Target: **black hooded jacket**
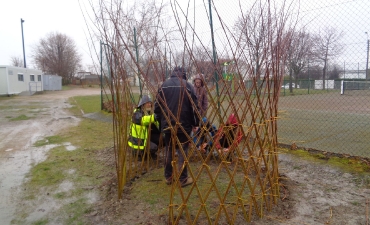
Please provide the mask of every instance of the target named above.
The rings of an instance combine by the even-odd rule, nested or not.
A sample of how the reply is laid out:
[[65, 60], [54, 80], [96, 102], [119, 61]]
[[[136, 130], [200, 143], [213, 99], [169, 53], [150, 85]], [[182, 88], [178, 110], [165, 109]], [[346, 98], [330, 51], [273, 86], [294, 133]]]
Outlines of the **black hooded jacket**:
[[179, 121], [184, 130], [188, 133], [190, 133], [193, 127], [199, 125], [199, 119], [197, 115], [196, 115], [198, 103], [197, 102], [197, 97], [193, 87], [190, 83], [186, 81], [186, 70], [180, 67], [176, 67], [173, 72], [170, 78], [164, 82], [158, 91], [155, 104], [154, 112], [158, 118], [160, 125], [161, 131], [165, 133], [170, 133], [169, 125], [168, 121], [171, 121], [171, 126], [175, 129], [177, 133], [183, 133], [182, 129], [178, 125], [176, 128], [176, 122], [174, 121]]

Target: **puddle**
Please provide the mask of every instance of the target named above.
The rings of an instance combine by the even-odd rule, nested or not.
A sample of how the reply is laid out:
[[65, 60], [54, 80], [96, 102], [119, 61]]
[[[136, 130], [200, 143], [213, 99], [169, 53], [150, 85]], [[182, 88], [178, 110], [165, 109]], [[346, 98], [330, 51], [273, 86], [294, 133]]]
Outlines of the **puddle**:
[[72, 184], [74, 183], [66, 180], [64, 180], [59, 186], [56, 190], [56, 193], [61, 192], [67, 192], [73, 189], [74, 185]]
[[[57, 145], [48, 145], [40, 147], [34, 147], [33, 145], [36, 141], [52, 135], [65, 128], [77, 125], [80, 119], [72, 116], [69, 111], [64, 109], [71, 107], [67, 99], [72, 96], [96, 94], [100, 93], [100, 90], [94, 91], [82, 89], [63, 91], [62, 95], [58, 92], [37, 96], [37, 99], [26, 96], [2, 101], [2, 105], [9, 108], [0, 108], [0, 138], [1, 136], [0, 146], [0, 224], [11, 224], [11, 222], [16, 216], [16, 212], [18, 204], [23, 204], [20, 199], [22, 192], [22, 183], [27, 181], [25, 176], [33, 166], [45, 160], [47, 152]], [[32, 212], [27, 219], [29, 221], [34, 221], [45, 216], [49, 211], [58, 209], [58, 204], [50, 196], [45, 196], [41, 205], [33, 205], [31, 209]], [[35, 117], [30, 120], [26, 120], [13, 122], [8, 119], [9, 116], [16, 117], [22, 114], [24, 110], [35, 112], [42, 116]], [[67, 182], [58, 187], [62, 190], [69, 190], [74, 188], [73, 184]], [[76, 147], [69, 144], [65, 146], [68, 151], [76, 150]], [[72, 174], [76, 171], [68, 169], [67, 173]], [[35, 107], [31, 104], [37, 104]]]
[[66, 142], [62, 144], [65, 146], [65, 147], [67, 151], [72, 151], [77, 149], [78, 148], [72, 145], [70, 144], [72, 143]]
[[27, 223], [30, 224], [35, 221], [37, 221], [43, 218], [46, 218], [48, 213], [56, 210], [60, 208], [60, 204], [59, 204], [51, 197], [49, 197], [41, 201], [44, 202], [39, 205], [37, 205], [33, 212], [30, 213], [26, 219]]
[[66, 171], [68, 175], [69, 173], [70, 175], [75, 173], [77, 171], [74, 169], [70, 169]]
[[0, 216], [1, 224], [10, 224], [11, 220], [16, 208], [14, 202], [13, 196], [17, 196], [18, 190], [19, 185], [24, 181], [24, 175], [30, 170], [31, 166], [36, 164], [46, 159], [46, 152], [53, 148], [57, 145], [48, 145], [37, 148], [31, 147], [20, 151], [16, 151], [5, 159], [1, 161], [0, 174]]
[[113, 119], [112, 120], [112, 116], [108, 116], [101, 113], [102, 112], [99, 112], [95, 113], [88, 113], [83, 115], [83, 117], [91, 119], [98, 120], [105, 122], [112, 123]]
[[91, 191], [89, 192], [85, 195], [85, 196], [87, 200], [86, 202], [89, 204], [92, 204], [98, 201], [99, 196], [98, 195], [96, 192]]
[[68, 151], [72, 151], [78, 149], [74, 146], [70, 145], [71, 146], [65, 146], [67, 150]]

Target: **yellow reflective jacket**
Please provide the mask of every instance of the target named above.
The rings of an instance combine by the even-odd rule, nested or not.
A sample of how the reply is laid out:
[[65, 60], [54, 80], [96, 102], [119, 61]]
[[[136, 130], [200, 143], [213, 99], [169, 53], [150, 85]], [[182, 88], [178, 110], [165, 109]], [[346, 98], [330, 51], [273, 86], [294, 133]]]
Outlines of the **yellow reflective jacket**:
[[138, 108], [134, 111], [131, 123], [130, 134], [128, 141], [128, 144], [131, 148], [143, 150], [145, 147], [147, 142], [148, 134], [148, 128], [151, 123], [153, 123], [152, 125], [159, 127], [159, 125], [158, 121], [155, 121], [154, 114], [150, 115], [145, 115], [140, 108]]

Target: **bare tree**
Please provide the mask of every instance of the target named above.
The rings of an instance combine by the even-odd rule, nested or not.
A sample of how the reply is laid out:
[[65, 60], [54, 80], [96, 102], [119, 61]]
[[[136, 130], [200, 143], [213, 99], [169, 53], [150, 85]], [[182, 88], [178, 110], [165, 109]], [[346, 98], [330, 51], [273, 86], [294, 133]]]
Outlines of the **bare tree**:
[[[240, 51], [240, 55], [236, 63], [241, 63], [246, 65], [242, 77], [255, 80], [259, 85], [267, 77], [266, 70], [269, 68], [274, 55], [269, 54], [275, 49], [279, 49], [286, 53], [293, 33], [290, 28], [282, 31], [279, 22], [284, 24], [289, 20], [287, 14], [280, 12], [272, 17], [269, 10], [271, 6], [269, 2], [257, 1], [252, 5], [253, 6], [241, 15], [233, 27], [237, 38], [238, 36], [237, 44]], [[281, 65], [285, 65], [288, 54], [282, 54], [280, 59], [281, 60]]]
[[343, 69], [340, 65], [336, 64], [329, 66], [328, 74], [326, 75], [328, 75], [328, 79], [332, 80], [337, 79], [339, 79], [340, 74]]
[[[226, 85], [225, 79], [218, 80], [216, 75], [216, 87], [209, 91], [209, 121], [217, 120], [219, 125], [223, 125], [230, 113], [234, 114], [242, 123], [239, 129], [242, 134], [248, 133], [248, 137], [255, 137], [256, 142], [249, 146], [249, 142], [245, 142], [245, 146], [235, 150], [240, 157], [245, 148], [252, 156], [248, 165], [252, 165], [256, 171], [260, 170], [260, 164], [269, 170], [262, 176], [270, 178], [258, 189], [263, 191], [261, 202], [251, 202], [249, 208], [251, 212], [261, 212], [259, 205], [265, 205], [269, 208], [278, 201], [278, 185], [277, 134], [277, 125], [276, 120], [270, 118], [277, 118], [280, 84], [286, 68], [287, 50], [290, 40], [289, 35], [285, 35], [285, 30], [292, 30], [290, 23], [295, 24], [286, 13], [292, 11], [285, 8], [279, 9], [273, 4], [259, 5], [260, 1], [256, 1], [251, 24], [248, 11], [243, 17], [242, 28], [248, 27], [235, 35], [225, 27], [221, 28], [230, 43], [223, 48], [226, 53], [213, 62], [214, 56], [204, 45], [209, 42], [200, 38], [196, 41], [189, 34], [197, 31], [191, 29], [190, 17], [186, 10], [176, 10], [176, 4], [171, 4], [173, 12], [172, 18], [176, 20], [178, 41], [169, 38], [169, 33], [160, 28], [161, 34], [147, 32], [150, 28], [142, 31], [136, 20], [130, 21], [127, 13], [121, 9], [121, 4], [111, 6], [109, 3], [116, 2], [121, 3], [122, 0], [106, 1], [101, 0], [100, 13], [95, 15], [98, 19], [96, 24], [104, 42], [104, 46], [109, 46], [108, 63], [112, 69], [107, 73], [113, 81], [108, 85], [112, 100], [118, 104], [112, 104], [114, 133], [114, 150], [116, 163], [118, 191], [118, 197], [121, 198], [125, 184], [144, 170], [149, 171], [149, 164], [143, 163], [138, 163], [137, 157], [133, 155], [127, 145], [133, 111], [136, 106], [128, 80], [128, 73], [133, 69], [139, 73], [140, 81], [147, 87], [145, 91], [152, 95], [157, 96], [156, 101], [165, 105], [166, 99], [157, 94], [159, 88], [155, 86], [162, 80], [160, 71], [167, 67], [168, 61], [167, 53], [170, 53], [170, 64], [175, 65], [196, 68], [200, 72], [205, 71], [213, 64], [213, 71], [220, 72], [218, 68], [222, 62], [235, 61], [235, 70], [243, 75], [251, 75], [254, 82], [246, 88], [242, 80], [243, 76], [235, 76], [233, 81], [237, 85]], [[177, 140], [175, 136], [178, 129], [185, 131], [178, 116], [171, 112], [164, 105], [161, 109], [166, 120], [177, 124], [170, 128], [172, 140]], [[191, 221], [192, 211], [185, 205], [184, 210], [187, 223], [199, 223], [198, 217]], [[180, 217], [173, 215], [172, 205], [169, 209], [169, 223], [179, 221]], [[140, 51], [140, 55], [132, 44], [132, 31], [134, 27], [137, 32], [135, 43]], [[193, 47], [203, 45], [200, 57]], [[144, 23], [149, 25], [153, 21], [161, 21], [159, 13], [157, 18]], [[245, 187], [245, 189], [263, 184], [258, 182]], [[177, 106], [181, 109], [183, 102], [181, 98], [182, 92]], [[170, 196], [169, 202], [173, 202], [178, 193]], [[154, 28], [164, 27], [160, 22], [156, 22]], [[239, 62], [243, 62], [246, 69], [239, 69]], [[187, 161], [182, 168], [190, 166], [191, 162]], [[254, 160], [259, 160], [260, 156], [264, 158], [261, 164]], [[228, 224], [235, 224], [234, 220], [228, 220]], [[196, 101], [189, 102], [196, 108]], [[214, 12], [220, 17], [214, 5]], [[205, 65], [198, 65], [198, 59]], [[240, 94], [244, 99], [235, 98]], [[152, 84], [153, 77], [158, 81]], [[226, 214], [227, 219], [234, 216]], [[139, 63], [137, 63], [137, 55], [139, 55]], [[208, 221], [212, 221], [207, 214]], [[252, 180], [261, 180], [257, 177]], [[222, 216], [217, 213], [216, 217]], [[245, 190], [249, 192], [254, 190]]]
[[327, 76], [327, 69], [328, 61], [336, 56], [340, 55], [342, 53], [343, 49], [343, 45], [340, 41], [344, 34], [343, 32], [338, 32], [335, 28], [329, 27], [331, 28], [326, 28], [320, 32], [317, 36], [315, 41], [316, 45], [315, 46], [315, 50], [317, 54], [319, 59], [323, 62], [323, 70], [322, 68], [323, 74], [322, 78], [323, 80], [323, 87], [321, 88], [325, 89], [325, 80]]
[[237, 20], [234, 29], [236, 33], [240, 35], [240, 46], [243, 48], [249, 48], [248, 52], [249, 56], [245, 56], [250, 59], [251, 65], [253, 65], [253, 74], [258, 80], [261, 75], [261, 66], [266, 59], [265, 56], [266, 52], [264, 52], [268, 44], [266, 40], [268, 35], [268, 22], [265, 14], [261, 13], [264, 9], [267, 6], [262, 3], [259, 3], [259, 6], [256, 5], [250, 9], [250, 10]]
[[298, 76], [304, 68], [306, 68], [309, 61], [314, 62], [315, 56], [313, 53], [314, 41], [312, 35], [303, 30], [298, 32], [293, 32], [292, 37], [288, 51], [288, 65], [287, 63], [289, 74], [289, 80], [290, 78], [289, 86], [290, 92], [293, 92], [292, 82], [294, 77], [296, 86], [298, 83]]
[[[96, 14], [99, 26], [103, 32], [100, 34], [105, 40], [115, 51], [122, 52], [122, 56], [128, 53], [125, 49], [127, 47], [134, 50], [135, 55], [130, 59], [124, 57], [126, 62], [124, 64], [130, 67], [130, 73], [153, 78], [153, 72], [161, 73], [164, 79], [166, 69], [162, 67], [160, 68], [157, 66], [159, 62], [164, 60], [165, 44], [170, 38], [169, 35], [170, 29], [165, 28], [168, 23], [163, 18], [163, 14], [166, 13], [166, 5], [153, 0], [149, 1], [137, 1], [125, 11], [121, 6], [123, 0], [117, 0], [114, 4], [117, 9], [117, 13], [110, 13], [108, 18], [105, 13], [111, 9], [104, 1], [99, 1], [104, 10]], [[107, 24], [111, 21], [114, 24], [116, 31], [111, 33], [111, 26]], [[135, 85], [137, 76], [134, 74], [133, 78]], [[116, 58], [121, 58], [117, 54]], [[142, 67], [140, 72], [138, 67]]]
[[10, 60], [11, 61], [11, 65], [17, 67], [24, 67], [24, 65], [23, 61], [21, 57], [12, 56]]
[[319, 65], [315, 65], [315, 64], [313, 65], [307, 65], [307, 67], [303, 70], [301, 71], [300, 76], [303, 79], [309, 79], [318, 80], [322, 78], [322, 69]]
[[214, 68], [213, 60], [212, 55], [212, 50], [202, 46], [203, 47], [196, 46], [193, 50], [192, 54], [194, 59], [193, 64], [193, 69], [195, 74], [198, 73], [202, 73], [204, 74], [207, 81], [213, 76]]
[[33, 58], [36, 65], [41, 70], [45, 73], [56, 74], [62, 77], [63, 81], [63, 84], [68, 84], [72, 78], [79, 68], [81, 60], [81, 56], [78, 52], [74, 40], [67, 36], [67, 35], [56, 32], [54, 33], [50, 33], [44, 38], [40, 39], [39, 43], [34, 46], [33, 53]]

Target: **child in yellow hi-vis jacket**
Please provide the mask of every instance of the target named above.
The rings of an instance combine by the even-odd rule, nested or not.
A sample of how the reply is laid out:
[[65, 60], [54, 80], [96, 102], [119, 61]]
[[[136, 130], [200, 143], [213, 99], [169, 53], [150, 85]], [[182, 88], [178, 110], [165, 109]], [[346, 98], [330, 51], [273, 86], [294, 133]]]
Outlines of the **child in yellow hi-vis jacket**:
[[[152, 112], [153, 107], [152, 106], [152, 101], [148, 95], [143, 95], [139, 103], [137, 108], [135, 109], [132, 117], [132, 121], [130, 129], [130, 135], [128, 141], [128, 145], [133, 149], [133, 153], [140, 158], [144, 155], [144, 150], [149, 143], [150, 154], [152, 158], [156, 158], [157, 147], [159, 144], [160, 133], [159, 128], [159, 123], [155, 120], [155, 116]], [[149, 136], [150, 131], [150, 142], [146, 143]]]

